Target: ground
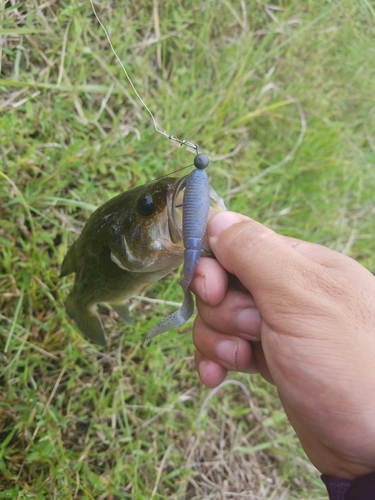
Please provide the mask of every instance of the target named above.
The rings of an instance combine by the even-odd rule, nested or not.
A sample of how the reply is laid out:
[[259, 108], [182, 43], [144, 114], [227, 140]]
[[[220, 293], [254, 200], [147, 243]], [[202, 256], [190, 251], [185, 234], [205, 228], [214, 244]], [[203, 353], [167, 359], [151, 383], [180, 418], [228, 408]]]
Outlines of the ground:
[[[93, 209], [120, 192], [192, 163], [193, 155], [156, 132], [149, 115], [135, 95], [92, 12], [89, 0], [57, 0], [20, 2], [4, 0], [0, 4], [0, 208], [1, 214], [0, 237], [0, 498], [75, 499], [322, 499], [327, 497], [317, 472], [306, 458], [283, 411], [274, 388], [257, 377], [235, 374], [216, 392], [203, 387], [194, 369], [190, 322], [174, 332], [159, 337], [145, 350], [141, 345], [151, 325], [174, 309], [164, 301], [182, 301], [178, 271], [146, 293], [157, 301], [132, 300], [133, 327], [122, 324], [114, 312], [101, 308], [109, 344], [100, 350], [86, 342], [66, 316], [63, 304], [73, 283], [72, 277], [59, 279], [60, 263]], [[375, 166], [375, 44], [375, 11], [370, 1], [335, 0], [225, 1], [140, 0], [136, 2], [95, 1], [95, 7], [111, 37], [112, 42], [140, 94], [154, 114], [160, 129], [199, 145], [212, 159], [208, 171], [211, 182], [230, 209], [249, 215], [281, 233], [323, 244], [352, 256], [374, 273], [375, 269]]]

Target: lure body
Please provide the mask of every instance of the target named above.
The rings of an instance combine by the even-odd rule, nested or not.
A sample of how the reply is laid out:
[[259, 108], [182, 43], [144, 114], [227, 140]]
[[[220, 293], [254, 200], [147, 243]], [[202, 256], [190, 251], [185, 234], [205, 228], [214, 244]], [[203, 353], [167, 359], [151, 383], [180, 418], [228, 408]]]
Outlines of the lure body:
[[179, 326], [186, 322], [194, 312], [194, 301], [189, 286], [200, 258], [210, 207], [210, 188], [208, 178], [204, 169], [208, 164], [208, 157], [205, 155], [197, 155], [194, 161], [196, 168], [187, 178], [183, 199], [183, 205], [182, 226], [184, 250], [184, 258], [183, 277], [180, 284], [184, 292], [184, 300], [179, 309], [157, 323], [150, 331], [144, 343], [144, 347], [156, 336]]

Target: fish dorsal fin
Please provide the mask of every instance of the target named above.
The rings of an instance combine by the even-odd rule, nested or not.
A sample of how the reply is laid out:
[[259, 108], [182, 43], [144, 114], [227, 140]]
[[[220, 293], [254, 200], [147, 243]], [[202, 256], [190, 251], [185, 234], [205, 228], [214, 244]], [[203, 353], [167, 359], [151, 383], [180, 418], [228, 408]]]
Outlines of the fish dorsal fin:
[[73, 245], [69, 248], [68, 252], [65, 257], [61, 266], [60, 274], [60, 278], [68, 275], [74, 272], [76, 272], [75, 257], [75, 243], [73, 243]]

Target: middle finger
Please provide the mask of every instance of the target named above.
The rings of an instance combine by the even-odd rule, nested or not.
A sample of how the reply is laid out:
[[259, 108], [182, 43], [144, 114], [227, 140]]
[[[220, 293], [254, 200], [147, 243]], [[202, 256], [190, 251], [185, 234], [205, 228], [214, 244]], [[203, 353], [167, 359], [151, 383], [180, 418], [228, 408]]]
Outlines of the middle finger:
[[213, 330], [223, 333], [238, 336], [248, 340], [255, 341], [260, 339], [260, 335], [261, 319], [252, 296], [247, 292], [243, 292], [237, 289], [228, 288], [222, 301], [216, 306], [209, 305], [197, 296], [196, 300], [198, 312], [204, 322]]

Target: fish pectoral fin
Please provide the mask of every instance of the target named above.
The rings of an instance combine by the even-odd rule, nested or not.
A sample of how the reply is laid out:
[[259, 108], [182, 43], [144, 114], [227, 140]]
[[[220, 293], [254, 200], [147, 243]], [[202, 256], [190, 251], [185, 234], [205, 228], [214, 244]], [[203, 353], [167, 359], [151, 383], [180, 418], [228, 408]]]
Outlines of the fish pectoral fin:
[[140, 291], [139, 289], [138, 295], [144, 294], [153, 284], [153, 282], [148, 282], [150, 283], [146, 283], [141, 289]]
[[69, 249], [62, 263], [60, 273], [60, 278], [61, 278], [70, 274], [76, 271], [75, 260], [75, 243], [73, 243], [73, 244]]
[[91, 341], [96, 344], [102, 345], [106, 345], [106, 341], [104, 333], [101, 322], [99, 318], [96, 314], [92, 312], [88, 309], [81, 308], [74, 299], [71, 294], [67, 299], [65, 306], [66, 306], [66, 311], [69, 317], [75, 321], [79, 329], [87, 339]]
[[127, 303], [117, 304], [119, 303], [110, 303], [109, 305], [113, 308], [123, 321], [130, 325], [132, 324], [132, 322], [129, 310]]

